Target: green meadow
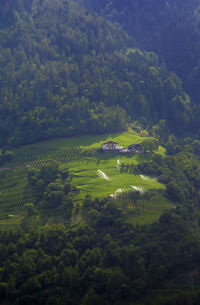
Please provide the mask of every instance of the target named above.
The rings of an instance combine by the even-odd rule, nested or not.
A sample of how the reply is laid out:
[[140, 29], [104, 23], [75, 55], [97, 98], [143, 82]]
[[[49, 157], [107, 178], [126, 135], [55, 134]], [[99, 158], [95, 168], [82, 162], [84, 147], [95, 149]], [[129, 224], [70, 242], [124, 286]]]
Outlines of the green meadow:
[[122, 173], [120, 170], [120, 165], [123, 163], [129, 164], [134, 163], [138, 163], [138, 158], [133, 156], [132, 158], [127, 158], [125, 157], [121, 158], [117, 157], [106, 159], [102, 159], [91, 165], [78, 167], [71, 170], [72, 177], [72, 181], [79, 191], [77, 199], [84, 198], [84, 196], [88, 194], [92, 196], [106, 196], [114, 194], [119, 189], [123, 192], [134, 190], [134, 186], [140, 189], [145, 192], [149, 189], [165, 189], [164, 185], [157, 182], [156, 178], [146, 177], [143, 178], [139, 175], [134, 175], [126, 173]]
[[[90, 153], [92, 154], [92, 150], [101, 148], [101, 145], [105, 142], [111, 140], [117, 142], [121, 146], [126, 148], [131, 144], [138, 144], [148, 137], [139, 137], [132, 129], [123, 133], [119, 133], [102, 135], [98, 135], [76, 136], [74, 137], [57, 139], [39, 142], [31, 145], [22, 146], [14, 150], [13, 160], [4, 164], [4, 167], [11, 167], [22, 166], [27, 164], [34, 165], [41, 163], [53, 161], [58, 161], [67, 162], [70, 167], [74, 167], [76, 162], [79, 166], [79, 162], [88, 161], [87, 155]], [[165, 149], [160, 146], [156, 153], [163, 155], [165, 154]], [[138, 157], [142, 162], [142, 157]], [[90, 163], [92, 159], [90, 155]], [[95, 158], [97, 157], [95, 153]]]
[[[150, 190], [164, 190], [165, 186], [157, 181], [155, 178], [129, 174], [120, 170], [122, 164], [138, 164], [138, 163], [151, 160], [151, 154], [128, 154], [118, 153], [100, 152], [99, 149], [104, 142], [111, 140], [126, 148], [131, 144], [142, 142], [145, 137], [141, 137], [131, 130], [123, 133], [92, 136], [82, 136], [41, 142], [20, 147], [14, 150], [14, 157], [12, 161], [2, 166], [6, 171], [0, 171], [0, 225], [4, 227], [9, 224], [17, 225], [23, 217], [24, 209], [25, 204], [32, 202], [32, 196], [31, 191], [27, 186], [27, 167], [39, 166], [54, 161], [59, 162], [61, 168], [69, 167], [72, 182], [77, 188], [75, 199], [80, 202], [87, 195], [94, 197], [101, 197], [110, 196], [116, 198], [118, 194], [133, 191], [139, 191], [142, 197], [144, 193]], [[135, 218], [135, 215], [128, 220], [133, 223], [146, 223], [138, 220], [142, 217], [146, 219], [150, 216], [153, 221], [157, 220], [165, 208], [170, 208], [172, 203], [168, 203], [148, 211], [144, 210], [144, 213]], [[163, 155], [165, 152], [164, 148], [160, 146], [157, 152], [153, 152]]]

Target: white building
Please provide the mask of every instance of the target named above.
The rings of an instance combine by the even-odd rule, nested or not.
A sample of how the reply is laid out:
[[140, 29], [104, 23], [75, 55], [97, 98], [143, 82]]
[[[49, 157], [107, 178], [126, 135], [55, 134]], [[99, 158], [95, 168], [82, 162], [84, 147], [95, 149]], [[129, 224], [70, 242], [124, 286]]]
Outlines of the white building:
[[102, 144], [102, 149], [105, 150], [117, 150], [118, 146], [117, 145], [118, 143], [111, 141], [109, 141]]

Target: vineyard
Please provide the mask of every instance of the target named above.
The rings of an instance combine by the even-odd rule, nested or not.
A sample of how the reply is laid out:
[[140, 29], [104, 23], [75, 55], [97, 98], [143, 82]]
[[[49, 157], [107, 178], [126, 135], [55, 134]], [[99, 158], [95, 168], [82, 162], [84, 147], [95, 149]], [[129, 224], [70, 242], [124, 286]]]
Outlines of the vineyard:
[[32, 202], [32, 195], [31, 191], [26, 188], [27, 180], [27, 169], [14, 169], [16, 170], [5, 172], [0, 172], [0, 224], [5, 223], [12, 223], [19, 222], [19, 218], [18, 216], [23, 214], [24, 210], [24, 205], [29, 202]]
[[0, 225], [11, 224], [16, 222], [16, 216], [18, 220], [17, 222], [20, 222], [21, 217], [17, 217], [24, 214], [24, 206], [28, 203], [33, 203], [33, 197], [32, 190], [27, 189], [27, 174], [28, 168], [37, 166], [39, 167], [52, 162], [58, 162], [65, 167], [71, 168], [83, 166], [91, 166], [96, 163], [96, 159], [84, 155], [84, 149], [77, 147], [68, 148], [64, 151], [60, 151], [56, 150], [48, 151], [48, 149], [41, 149], [37, 147], [33, 149], [27, 148], [25, 146], [24, 150], [17, 151], [14, 156], [13, 160], [9, 164], [9, 168], [4, 167], [2, 171], [0, 171]]
[[[125, 173], [120, 170], [121, 165], [126, 164], [137, 164], [141, 162], [151, 160], [151, 154], [122, 155], [114, 153], [101, 153], [96, 149], [100, 148], [102, 143], [110, 137], [104, 135], [95, 137], [89, 136], [55, 140], [38, 143], [21, 147], [14, 150], [13, 159], [5, 164], [0, 170], [0, 225], [5, 225], [5, 222], [13, 224], [20, 221], [23, 217], [26, 205], [33, 202], [33, 197], [32, 190], [27, 187], [28, 183], [27, 173], [30, 167], [39, 167], [54, 162], [58, 163], [60, 168], [69, 168], [71, 178], [73, 183], [77, 189], [76, 200], [80, 201], [88, 194], [94, 197], [114, 196], [119, 189], [123, 192], [133, 192], [138, 189], [142, 189], [146, 192], [152, 189], [165, 189], [164, 185], [159, 183], [156, 179], [150, 177], [145, 180], [140, 176]], [[126, 205], [125, 214], [129, 222], [142, 224], [155, 221], [160, 215], [165, 207], [170, 208], [170, 203], [165, 205], [154, 207], [152, 210], [137, 208], [137, 213], [134, 207]], [[113, 139], [117, 140], [124, 145], [128, 145], [133, 142], [140, 142], [141, 138], [132, 133], [126, 132], [127, 133], [113, 135]], [[163, 149], [161, 148], [161, 152], [163, 155]]]
[[46, 163], [54, 161], [64, 162], [68, 163], [75, 162], [84, 161], [84, 158], [83, 158], [85, 150], [79, 147], [70, 147], [64, 150], [52, 150], [50, 151], [47, 149], [42, 148], [42, 149], [38, 147], [28, 148], [25, 147], [23, 150], [17, 150], [15, 153], [12, 161], [8, 163], [9, 167], [25, 166], [27, 165], [34, 166], [42, 163]]
[[138, 194], [134, 194], [129, 192], [125, 194], [123, 194], [118, 197], [118, 201], [125, 221], [134, 225], [146, 225], [151, 224], [158, 220], [161, 215], [165, 211], [169, 209], [175, 208], [175, 205], [162, 196], [161, 197], [162, 191], [161, 189], [160, 194], [153, 191], [149, 192], [152, 194], [147, 194], [141, 197], [141, 195], [139, 200], [135, 201], [136, 197], [138, 200]]

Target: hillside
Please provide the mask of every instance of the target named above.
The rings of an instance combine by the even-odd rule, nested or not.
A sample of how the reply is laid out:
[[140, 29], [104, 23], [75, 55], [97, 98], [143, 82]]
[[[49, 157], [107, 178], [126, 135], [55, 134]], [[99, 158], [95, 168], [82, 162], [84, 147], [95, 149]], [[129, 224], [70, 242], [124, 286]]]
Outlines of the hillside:
[[[67, 182], [72, 184], [76, 191], [71, 193], [74, 206], [78, 204], [82, 205], [85, 197], [88, 196], [102, 198], [107, 198], [111, 197], [116, 198], [120, 195], [139, 191], [143, 194], [152, 190], [165, 190], [165, 186], [157, 181], [155, 177], [147, 177], [126, 173], [120, 170], [124, 165], [138, 164], [152, 159], [152, 154], [148, 153], [134, 154], [136, 153], [105, 152], [101, 151], [102, 144], [109, 139], [115, 140], [126, 148], [132, 143], [141, 143], [152, 138], [138, 136], [135, 132], [130, 130], [127, 132], [116, 134], [106, 134], [95, 136], [80, 136], [41, 142], [23, 146], [13, 151], [13, 160], [6, 162], [0, 170], [0, 230], [4, 227], [11, 228], [21, 224], [27, 213], [28, 204], [34, 204], [35, 208], [38, 208], [44, 198], [42, 193], [46, 188], [43, 182], [51, 176], [51, 168], [57, 167], [57, 178], [55, 181], [54, 191], [58, 190], [61, 182], [60, 178], [60, 173], [69, 172], [69, 175]], [[147, 223], [156, 221], [166, 207], [171, 208], [172, 206], [171, 202], [165, 203], [165, 200], [161, 200], [160, 204], [152, 205], [152, 218], [148, 214], [144, 217], [143, 208], [141, 214], [135, 216], [127, 212], [125, 219], [131, 219], [136, 222]], [[51, 209], [45, 208], [46, 204], [44, 206], [45, 213], [40, 209], [36, 221], [45, 224], [48, 218], [52, 218], [53, 223], [59, 221], [60, 213], [55, 213], [55, 209]], [[52, 202], [52, 206], [60, 208], [64, 205], [58, 203], [55, 197]], [[164, 149], [161, 147], [154, 153], [164, 156]], [[72, 214], [74, 218], [80, 216], [78, 212], [74, 208]], [[40, 170], [45, 172], [38, 181], [38, 174]], [[68, 223], [71, 217], [66, 217]], [[33, 219], [28, 222], [30, 226]], [[127, 211], [131, 209], [127, 207]]]
[[0, 304], [6, 305], [200, 305], [200, 190], [199, 55], [199, 0], [0, 0]]
[[[2, 304], [15, 305], [48, 305], [52, 304], [65, 305], [94, 305], [131, 304], [146, 305], [180, 305], [184, 298], [186, 305], [197, 305], [199, 301], [199, 259], [200, 239], [199, 186], [200, 180], [199, 167], [199, 158], [187, 152], [168, 157], [162, 151], [140, 154], [122, 155], [109, 152], [101, 152], [97, 150], [103, 142], [112, 139], [127, 147], [132, 142], [142, 143], [145, 139], [132, 132], [127, 132], [122, 134], [76, 137], [41, 142], [17, 148], [14, 154], [15, 169], [0, 172], [0, 268], [0, 295]], [[17, 168], [17, 164], [29, 165]], [[27, 163], [32, 157], [32, 164]], [[130, 185], [135, 188], [130, 192]]]
[[[118, 27], [108, 22], [103, 18], [94, 13], [86, 11], [77, 1], [49, 0], [40, 2], [30, 1], [29, 6], [23, 1], [8, 2], [0, 4], [5, 8], [0, 12], [5, 18], [2, 17], [0, 33], [0, 67], [1, 71], [0, 88], [0, 115], [1, 137], [0, 145], [29, 143], [43, 139], [77, 134], [90, 133], [116, 132], [125, 129], [131, 120], [137, 120], [146, 127], [157, 123], [162, 119], [166, 120], [169, 129], [175, 131], [187, 131], [193, 123], [193, 116], [190, 98], [183, 92], [180, 81], [174, 73], [167, 70], [154, 53], [143, 52], [135, 48], [135, 44], [128, 35]], [[7, 18], [7, 14], [13, 16], [12, 20]]]
[[118, 22], [130, 36], [134, 38], [138, 46], [142, 49], [156, 52], [166, 63], [168, 68], [176, 73], [182, 79], [184, 89], [191, 95], [197, 105], [200, 103], [199, 96], [200, 90], [198, 82], [200, 76], [199, 63], [200, 42], [199, 25], [200, 15], [199, 10], [200, 4], [200, 0], [178, 0], [172, 1], [165, 0], [161, 1], [157, 0], [127, 0], [123, 1], [115, 0], [96, 1], [90, 0], [83, 0], [89, 7], [97, 11], [101, 15], [107, 18], [113, 22]]

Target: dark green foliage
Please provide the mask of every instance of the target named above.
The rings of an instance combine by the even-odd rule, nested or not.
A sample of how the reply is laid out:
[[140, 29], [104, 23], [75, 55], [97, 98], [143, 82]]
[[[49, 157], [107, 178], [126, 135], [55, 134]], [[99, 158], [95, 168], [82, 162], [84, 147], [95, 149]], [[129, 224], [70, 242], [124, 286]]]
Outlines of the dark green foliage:
[[28, 179], [29, 183], [33, 190], [35, 199], [35, 205], [38, 206], [38, 203], [41, 209], [55, 208], [59, 207], [61, 215], [70, 217], [72, 212], [73, 206], [73, 192], [77, 189], [70, 184], [69, 176], [69, 172], [67, 168], [60, 170], [59, 169], [57, 164], [51, 164], [40, 167], [42, 168], [35, 168], [29, 169], [28, 174]]
[[199, 105], [199, 95], [200, 91], [198, 83], [199, 75], [199, 65], [198, 56], [200, 50], [199, 23], [200, 18], [199, 9], [199, 0], [176, 0], [172, 1], [164, 0], [127, 0], [123, 1], [119, 0], [110, 0], [100, 1], [97, 5], [97, 1], [89, 0], [84, 0], [84, 2], [110, 20], [119, 22], [122, 26], [139, 44], [141, 48], [159, 53], [165, 61], [170, 70], [174, 70], [183, 81], [186, 89], [193, 97]]
[[[120, 211], [107, 200], [93, 200], [94, 208], [99, 215], [99, 220], [109, 216], [113, 218], [112, 222], [102, 222], [98, 225], [92, 223], [89, 216], [85, 216], [88, 224], [66, 226], [58, 225], [27, 232], [19, 231], [0, 231], [0, 266], [1, 270], [0, 283], [0, 296], [9, 298], [12, 304], [51, 304], [52, 301], [56, 304], [97, 304], [101, 305], [122, 304], [126, 299], [126, 304], [133, 304], [152, 290], [159, 289], [170, 286], [169, 282], [173, 280], [178, 283], [180, 277], [188, 289], [193, 285], [198, 283], [197, 277], [192, 274], [192, 284], [189, 280], [191, 276], [188, 272], [199, 268], [199, 253], [200, 249], [199, 238], [199, 228], [196, 222], [198, 217], [185, 219], [185, 215], [192, 216], [192, 212], [188, 208], [176, 210], [163, 215], [158, 223], [152, 226], [135, 228], [120, 221]], [[188, 300], [198, 300], [198, 292], [192, 294], [188, 293]], [[170, 297], [161, 300], [160, 296], [154, 304], [171, 304], [166, 302]], [[175, 298], [177, 304], [181, 297], [180, 290]], [[172, 293], [176, 295], [176, 290]]]
[[13, 152], [11, 151], [2, 151], [0, 148], [0, 164], [4, 162], [5, 162], [9, 161], [8, 162], [13, 160]]
[[[149, 296], [151, 292], [158, 292], [159, 297], [152, 297], [146, 304], [171, 304], [172, 297], [164, 297], [164, 291], [174, 286], [173, 294], [178, 305], [182, 298], [183, 284], [188, 290], [193, 289], [194, 293], [186, 297], [186, 305], [198, 299], [198, 271], [200, 267], [199, 262], [200, 245], [199, 240], [199, 225], [200, 221], [198, 193], [199, 183], [197, 161], [189, 154], [182, 153], [175, 156], [160, 157], [155, 155], [152, 162], [139, 165], [134, 168], [124, 166], [124, 170], [136, 170], [142, 173], [166, 176], [167, 190], [165, 194], [182, 204], [178, 207], [163, 214], [157, 223], [142, 227], [134, 227], [125, 223], [122, 214], [123, 210], [119, 204], [125, 200], [125, 195], [115, 199], [85, 197], [82, 207], [78, 215], [82, 220], [82, 224], [50, 225], [48, 221], [46, 226], [33, 230], [26, 220], [32, 217], [37, 217], [39, 213], [59, 213], [63, 218], [70, 219], [72, 215], [76, 216], [73, 211], [74, 204], [73, 195], [74, 187], [70, 184], [68, 168], [60, 170], [56, 164], [51, 164], [38, 168], [28, 170], [29, 181], [36, 195], [34, 204], [26, 204], [27, 217], [23, 220], [21, 227], [26, 231], [0, 231], [0, 296], [9, 299], [11, 304], [61, 304], [97, 304], [101, 305], [122, 304], [125, 300], [128, 305], [142, 301], [142, 297]], [[128, 200], [136, 205], [149, 201], [157, 194], [149, 191], [142, 196], [136, 192], [127, 194]], [[40, 198], [36, 199], [39, 193], [40, 186]]]
[[11, 151], [5, 151], [3, 155], [3, 160], [6, 161], [11, 161], [13, 158], [13, 152]]
[[156, 154], [153, 158], [152, 161], [143, 163], [136, 165], [131, 165], [123, 166], [121, 170], [126, 171], [130, 173], [144, 174], [157, 177], [160, 182], [166, 184], [166, 194], [172, 201], [176, 201], [180, 203], [187, 203], [188, 201], [192, 204], [199, 204], [200, 197], [199, 188], [200, 184], [199, 163], [198, 159], [190, 153], [184, 154], [185, 153], [180, 153], [175, 156], [170, 156], [162, 157]]
[[147, 138], [149, 139], [144, 140], [140, 143], [141, 149], [142, 147], [143, 152], [152, 152], [158, 150], [159, 143], [157, 139], [151, 138]]
[[181, 131], [188, 129], [193, 122], [192, 117], [192, 110], [189, 97], [183, 92], [180, 81], [173, 72], [168, 72], [165, 66], [158, 59], [154, 53], [146, 53], [134, 48], [134, 42], [118, 27], [107, 22], [103, 18], [88, 12], [80, 5], [71, 0], [67, 2], [62, 0], [34, 2], [26, 8], [25, 1], [19, 1], [20, 5], [12, 6], [10, 2], [8, 7], [15, 16], [11, 25], [7, 24], [0, 30], [0, 67], [1, 71], [0, 88], [0, 109], [1, 143], [30, 143], [41, 139], [85, 133], [98, 133], [118, 131], [125, 129], [131, 118], [139, 120], [143, 124], [150, 126], [165, 118], [168, 128], [179, 130], [176, 126], [182, 126]]
[[[199, 109], [192, 106], [189, 96], [183, 92], [181, 82], [174, 72], [170, 72], [154, 53], [143, 52], [135, 48], [136, 42], [150, 51], [157, 51], [162, 54], [170, 70], [174, 69], [184, 81], [184, 85], [196, 100], [198, 95], [199, 17], [198, 0], [187, 1], [117, 0], [92, 1], [96, 10], [111, 19], [122, 23], [133, 37], [134, 41], [117, 26], [108, 22], [102, 17], [83, 8], [83, 1], [63, 0], [6, 0], [2, 0], [0, 6], [0, 145], [30, 143], [40, 139], [88, 133], [116, 132], [125, 129], [132, 119], [146, 126], [159, 141], [166, 146], [168, 157], [155, 155], [151, 161], [133, 166], [122, 165], [121, 169], [130, 173], [145, 174], [158, 177], [159, 181], [166, 184], [166, 192], [149, 191], [142, 196], [138, 191], [124, 194], [115, 199], [107, 198], [101, 199], [85, 197], [82, 204], [74, 201], [74, 194], [77, 190], [72, 184], [68, 169], [60, 170], [57, 163], [27, 170], [31, 198], [24, 199], [24, 217], [19, 230], [0, 231], [0, 299], [11, 305], [132, 305], [138, 302], [147, 305], [199, 305], [200, 236], [199, 189], [200, 185], [199, 162], [200, 143], [198, 137], [179, 139], [176, 135], [185, 135], [186, 131], [196, 132], [195, 126], [199, 126], [198, 118]], [[177, 208], [164, 213], [158, 222], [147, 226], [133, 226], [125, 223], [123, 204], [147, 205], [157, 197], [162, 200], [164, 195], [177, 204]], [[54, 152], [63, 160], [79, 160], [77, 150], [70, 149], [66, 152]], [[157, 141], [151, 139], [141, 144], [145, 153], [158, 147]], [[0, 151], [0, 161], [12, 161], [12, 152], [6, 147]], [[51, 215], [58, 216], [65, 225], [51, 225]], [[31, 229], [40, 218], [44, 218], [45, 226]], [[49, 160], [44, 152], [44, 160]], [[2, 177], [2, 185], [6, 184]]]

